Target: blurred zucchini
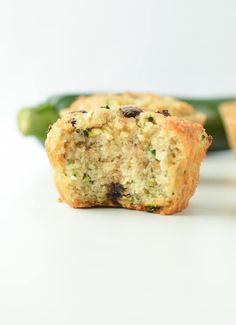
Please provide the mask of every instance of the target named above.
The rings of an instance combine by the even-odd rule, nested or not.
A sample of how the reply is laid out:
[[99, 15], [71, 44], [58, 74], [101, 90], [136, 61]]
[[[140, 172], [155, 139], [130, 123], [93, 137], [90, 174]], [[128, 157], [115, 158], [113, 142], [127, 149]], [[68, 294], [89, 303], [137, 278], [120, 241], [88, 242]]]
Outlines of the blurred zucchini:
[[39, 141], [43, 143], [45, 141], [46, 135], [49, 125], [54, 123], [58, 119], [59, 115], [57, 111], [55, 110], [54, 106], [47, 102], [46, 102], [33, 107], [23, 108], [18, 112], [17, 117], [17, 121], [18, 127], [21, 133], [26, 136], [35, 136]]
[[75, 101], [76, 98], [80, 96], [86, 96], [89, 94], [68, 94], [64, 95], [60, 95], [54, 96], [48, 98], [47, 102], [54, 106], [54, 108], [58, 113], [63, 109], [70, 106], [73, 101]]
[[23, 135], [28, 136], [33, 136], [37, 138], [40, 142], [44, 143], [46, 139], [46, 136], [49, 125], [53, 124], [59, 117], [59, 112], [64, 108], [68, 107], [78, 96], [83, 95], [83, 96], [87, 94], [67, 94], [65, 95], [61, 95], [49, 97], [46, 101], [35, 106], [21, 109], [17, 115], [17, 122], [18, 128]]
[[[60, 111], [61, 110], [69, 106], [77, 97], [91, 95], [89, 94], [78, 94], [69, 94], [54, 96], [50, 97], [44, 102], [32, 107], [21, 109], [18, 113], [17, 118], [18, 128], [23, 135], [30, 136], [35, 136], [40, 142], [44, 143], [49, 125], [54, 123], [58, 119]], [[224, 129], [218, 110], [218, 107], [223, 103], [233, 100], [235, 98], [211, 98], [207, 99], [193, 98], [181, 98], [178, 99], [188, 102], [198, 111], [205, 113], [207, 117], [205, 127], [208, 133], [213, 136], [213, 143], [209, 150], [221, 150], [229, 148]]]

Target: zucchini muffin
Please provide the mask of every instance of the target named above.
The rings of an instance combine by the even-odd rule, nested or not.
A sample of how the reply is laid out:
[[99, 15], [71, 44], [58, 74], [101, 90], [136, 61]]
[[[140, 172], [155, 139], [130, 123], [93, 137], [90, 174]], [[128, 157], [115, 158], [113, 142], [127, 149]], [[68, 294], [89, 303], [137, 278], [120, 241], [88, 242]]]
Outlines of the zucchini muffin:
[[76, 208], [98, 206], [124, 207], [129, 209], [142, 210], [163, 214], [171, 214], [186, 208], [198, 182], [200, 165], [211, 142], [210, 138], [200, 124], [174, 117], [166, 110], [147, 111], [136, 106], [129, 105], [118, 107], [112, 106], [93, 108], [88, 110], [72, 111], [66, 114], [53, 125], [47, 136], [46, 148], [54, 173], [54, 180], [62, 201], [66, 202], [72, 207]]
[[113, 94], [99, 94], [91, 96], [80, 96], [77, 100], [73, 102], [71, 106], [63, 111], [62, 110], [62, 115], [71, 111], [75, 111], [79, 110], [88, 111], [101, 108], [99, 107], [118, 107], [126, 105], [132, 105], [140, 108], [144, 111], [148, 111], [167, 110], [172, 115], [176, 116], [203, 124], [204, 124], [205, 120], [205, 116], [203, 113], [195, 111], [192, 106], [185, 102], [177, 100], [173, 98], [169, 97], [159, 96], [149, 93], [139, 93], [123, 92], [125, 93]]
[[229, 144], [235, 155], [236, 155], [236, 100], [234, 101], [232, 101], [222, 104], [219, 109], [220, 113], [224, 126], [227, 136]]

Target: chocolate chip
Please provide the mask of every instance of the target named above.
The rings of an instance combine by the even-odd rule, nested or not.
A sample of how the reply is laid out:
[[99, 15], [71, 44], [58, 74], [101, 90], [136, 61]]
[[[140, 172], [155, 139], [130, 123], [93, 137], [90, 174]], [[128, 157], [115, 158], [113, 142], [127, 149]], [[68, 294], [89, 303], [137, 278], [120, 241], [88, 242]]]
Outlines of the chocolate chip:
[[128, 118], [135, 117], [139, 115], [142, 111], [140, 108], [132, 106], [124, 106], [126, 107], [122, 107], [121, 110], [124, 116]]
[[122, 195], [125, 189], [124, 189], [123, 185], [122, 185], [118, 183], [113, 183], [112, 181], [112, 183], [108, 185], [107, 196], [107, 197], [114, 205], [118, 205], [119, 207], [120, 203], [119, 204], [118, 200]]
[[101, 106], [101, 108], [110, 109], [110, 106], [108, 105], [104, 105], [106, 106]]
[[74, 119], [72, 119], [68, 122], [71, 123], [71, 124], [74, 128], [76, 125], [76, 119], [72, 118]]
[[160, 208], [159, 206], [150, 205], [146, 205], [145, 208], [146, 211], [151, 212], [157, 212], [161, 209]]
[[149, 122], [153, 122], [154, 120], [155, 119], [151, 116], [150, 116], [147, 118]]
[[145, 208], [148, 212], [154, 212], [155, 211], [157, 207], [152, 205], [146, 205]]
[[83, 113], [87, 113], [87, 111], [83, 110], [75, 110], [77, 111], [72, 111], [67, 114], [70, 114]]
[[86, 130], [83, 130], [82, 132], [84, 136], [88, 137], [89, 133], [88, 134], [88, 130], [84, 129]]
[[163, 115], [166, 117], [171, 116], [171, 114], [167, 111], [169, 110], [163, 109], [164, 110], [159, 110], [155, 112]]

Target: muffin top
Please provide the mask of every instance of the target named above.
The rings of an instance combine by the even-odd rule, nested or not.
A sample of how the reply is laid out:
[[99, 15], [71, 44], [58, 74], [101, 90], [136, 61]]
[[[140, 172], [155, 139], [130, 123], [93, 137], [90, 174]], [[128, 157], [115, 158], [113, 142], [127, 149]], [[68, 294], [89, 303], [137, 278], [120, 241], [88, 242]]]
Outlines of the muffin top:
[[205, 115], [201, 113], [195, 111], [191, 105], [185, 102], [175, 99], [171, 97], [161, 96], [149, 93], [142, 93], [122, 92], [124, 93], [112, 94], [97, 94], [90, 96], [81, 96], [76, 100], [72, 103], [70, 107], [62, 111], [62, 115], [69, 112], [76, 111], [88, 111], [101, 108], [102, 107], [108, 108], [117, 107], [128, 105], [139, 107], [144, 111], [167, 111], [171, 115], [180, 117], [194, 121], [203, 124], [205, 120]]

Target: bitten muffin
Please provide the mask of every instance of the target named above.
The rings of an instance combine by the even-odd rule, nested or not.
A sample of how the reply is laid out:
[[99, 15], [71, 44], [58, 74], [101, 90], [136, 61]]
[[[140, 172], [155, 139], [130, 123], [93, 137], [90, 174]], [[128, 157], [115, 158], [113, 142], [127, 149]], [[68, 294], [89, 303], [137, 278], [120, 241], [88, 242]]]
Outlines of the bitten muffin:
[[200, 165], [210, 144], [211, 140], [200, 124], [170, 116], [168, 110], [146, 111], [138, 107], [131, 106], [111, 107], [106, 106], [98, 109], [76, 111], [66, 114], [53, 125], [47, 136], [46, 148], [54, 173], [54, 180], [62, 201], [66, 202], [72, 207], [76, 208], [98, 206], [124, 207], [129, 209], [142, 210], [163, 214], [171, 214], [186, 208], [198, 182]]
[[160, 96], [149, 93], [140, 93], [125, 92], [117, 94], [98, 94], [90, 96], [80, 96], [77, 100], [73, 102], [71, 106], [63, 111], [62, 110], [62, 115], [71, 111], [75, 111], [79, 110], [88, 111], [101, 108], [99, 107], [114, 107], [114, 108], [126, 105], [132, 105], [140, 108], [144, 111], [169, 110], [167, 111], [172, 115], [177, 116], [181, 118], [186, 119], [197, 122], [201, 124], [204, 124], [206, 118], [204, 114], [200, 112], [196, 112], [191, 105], [185, 102], [174, 99], [175, 98]]

